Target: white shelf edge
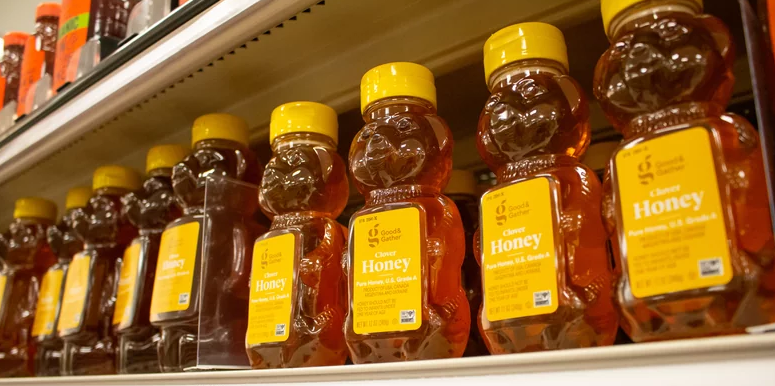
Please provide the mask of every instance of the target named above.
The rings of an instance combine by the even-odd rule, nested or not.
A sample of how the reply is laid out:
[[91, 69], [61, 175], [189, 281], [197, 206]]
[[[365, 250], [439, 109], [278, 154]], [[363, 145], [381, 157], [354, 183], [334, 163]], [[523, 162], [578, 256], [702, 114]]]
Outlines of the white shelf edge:
[[[489, 379], [505, 381], [537, 377], [548, 384], [559, 384], [570, 372], [579, 377], [596, 377], [607, 374], [616, 376], [608, 380], [620, 382], [630, 377], [637, 384], [660, 379], [662, 371], [683, 375], [700, 370], [696, 377], [713, 380], [718, 375], [731, 374], [745, 386], [775, 384], [775, 362], [775, 334], [766, 334], [708, 338], [581, 349], [573, 349], [549, 352], [393, 363], [288, 369], [202, 372], [162, 374], [94, 376], [14, 379], [0, 380], [0, 384], [35, 385], [61, 384], [66, 385], [159, 385], [280, 384], [303, 384], [325, 382], [336, 384], [343, 382], [374, 382], [381, 385], [380, 380], [391, 380], [389, 384], [436, 384], [454, 377], [469, 377], [477, 381]], [[741, 366], [747, 368], [745, 373], [738, 372]]]
[[119, 112], [125, 111], [158, 91], [195, 71], [212, 60], [230, 51], [237, 45], [273, 27], [319, 1], [307, 0], [222, 0], [185, 25], [179, 28], [74, 98], [0, 149], [0, 184], [7, 182], [15, 176], [113, 117]]

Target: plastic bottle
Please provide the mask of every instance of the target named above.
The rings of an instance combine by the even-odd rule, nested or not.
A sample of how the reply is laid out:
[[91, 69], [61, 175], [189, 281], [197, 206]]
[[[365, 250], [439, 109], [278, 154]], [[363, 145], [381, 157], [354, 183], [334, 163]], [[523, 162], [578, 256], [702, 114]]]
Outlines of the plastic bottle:
[[497, 177], [498, 185], [482, 195], [480, 253], [482, 261], [484, 302], [479, 318], [480, 327], [491, 353], [496, 354], [606, 345], [612, 344], [618, 327], [618, 317], [612, 303], [612, 273], [606, 247], [606, 234], [600, 214], [601, 185], [594, 172], [577, 161], [589, 144], [590, 135], [588, 102], [577, 82], [568, 75], [568, 60], [563, 33], [553, 26], [542, 23], [523, 23], [504, 28], [489, 38], [484, 47], [485, 75], [491, 94], [480, 117], [476, 143], [480, 155]]
[[[455, 202], [461, 217], [465, 232], [465, 257], [462, 267], [462, 282], [469, 304], [470, 312], [472, 316], [477, 314], [481, 306], [482, 300], [481, 273], [474, 251], [474, 236], [479, 224], [479, 194], [477, 190], [477, 182], [473, 172], [466, 170], [452, 170], [449, 182], [443, 191], [445, 195]], [[485, 355], [489, 353], [479, 330], [477, 323], [471, 322], [468, 342], [463, 357]]]
[[465, 349], [470, 327], [470, 311], [465, 292], [461, 284], [461, 268], [465, 251], [464, 228], [454, 202], [440, 193], [450, 177], [453, 141], [448, 126], [436, 113], [436, 92], [432, 73], [426, 68], [413, 63], [388, 63], [369, 70], [361, 80], [361, 108], [366, 124], [354, 138], [350, 151], [350, 169], [357, 188], [366, 198], [366, 206], [351, 218], [348, 259], [350, 311], [345, 324], [345, 336], [353, 363], [385, 362], [454, 357], [460, 357]]
[[39, 198], [32, 197], [18, 199], [15, 204], [14, 219], [9, 228], [5, 261], [5, 267], [0, 274], [0, 346], [0, 377], [27, 376], [34, 374], [34, 365], [35, 345], [31, 335], [38, 294], [42, 276], [56, 259], [46, 240], [46, 228], [55, 223], [57, 208], [53, 202]]
[[67, 271], [64, 293], [57, 328], [58, 333], [64, 341], [61, 368], [62, 375], [115, 374], [116, 337], [112, 328], [116, 285], [119, 280], [123, 252], [137, 233], [137, 229], [121, 217], [121, 196], [141, 188], [140, 176], [134, 170], [119, 166], [109, 165], [98, 168], [93, 175], [93, 194], [86, 207], [74, 209], [71, 216], [73, 227], [77, 235], [84, 243], [84, 250], [74, 256]]
[[72, 213], [75, 209], [85, 207], [92, 193], [91, 187], [78, 187], [69, 190], [67, 195], [65, 204], [66, 210], [59, 223], [48, 227], [46, 235], [48, 243], [58, 261], [46, 271], [41, 284], [32, 331], [32, 335], [36, 343], [35, 362], [35, 376], [60, 376], [63, 342], [56, 332], [56, 328], [67, 270], [74, 255], [83, 250], [83, 243], [76, 235], [72, 227]]
[[17, 101], [19, 92], [21, 71], [24, 51], [29, 38], [28, 34], [21, 32], [8, 32], [3, 37], [4, 50], [0, 64], [0, 75], [5, 78], [5, 87], [3, 101], [4, 106]]
[[[172, 183], [177, 200], [183, 207], [184, 215], [167, 226], [162, 236], [151, 305], [150, 322], [161, 329], [162, 336], [158, 344], [160, 363], [163, 372], [174, 372], [202, 365], [211, 368], [235, 367], [233, 353], [246, 364], [245, 347], [245, 333], [247, 328], [250, 269], [253, 242], [263, 230], [252, 217], [258, 211], [257, 190], [226, 180], [220, 180], [205, 194], [207, 176], [228, 177], [237, 181], [257, 185], [263, 169], [248, 146], [248, 126], [242, 119], [226, 114], [211, 114], [197, 118], [192, 129], [193, 152], [173, 168]], [[208, 293], [200, 292], [200, 285], [206, 285]], [[206, 330], [200, 335], [199, 325], [205, 326]], [[206, 342], [206, 347], [199, 347], [200, 342]], [[208, 362], [213, 357], [218, 363]]]
[[117, 365], [119, 374], [140, 373], [160, 372], [157, 345], [160, 336], [158, 329], [150, 324], [149, 317], [152, 291], [161, 236], [165, 226], [181, 216], [182, 212], [175, 200], [171, 182], [172, 168], [190, 152], [188, 148], [178, 145], [162, 145], [151, 148], [147, 154], [146, 169], [148, 176], [141, 190], [129, 193], [122, 198], [122, 214], [126, 220], [139, 229], [139, 234], [125, 250], [116, 293], [116, 305], [113, 317], [113, 327], [118, 338]]
[[346, 205], [349, 193], [346, 166], [336, 150], [338, 139], [337, 113], [328, 106], [312, 102], [292, 102], [277, 107], [271, 115], [270, 138], [274, 155], [266, 167], [260, 188], [259, 203], [268, 216], [273, 218], [270, 230], [255, 241], [253, 256], [248, 332], [246, 338], [247, 353], [253, 368], [301, 367], [345, 364], [347, 354], [342, 327], [347, 310], [346, 279], [340, 262], [346, 245], [346, 229], [334, 221]]
[[35, 83], [39, 81], [43, 74], [53, 75], [56, 46], [61, 8], [60, 3], [40, 3], [36, 9], [35, 33], [31, 35], [25, 48], [20, 78], [20, 85], [18, 97], [18, 115], [26, 114], [31, 106], [27, 105], [28, 94]]
[[760, 147], [757, 132], [743, 118], [723, 113], [733, 88], [733, 44], [728, 30], [718, 18], [702, 14], [702, 0], [604, 0], [601, 5], [605, 30], [612, 44], [598, 62], [594, 80], [594, 91], [604, 112], [625, 139], [610, 160], [603, 212], [612, 235], [612, 244], [621, 264], [616, 294], [623, 316], [623, 328], [635, 342], [736, 333], [749, 326], [775, 322], [775, 250]]

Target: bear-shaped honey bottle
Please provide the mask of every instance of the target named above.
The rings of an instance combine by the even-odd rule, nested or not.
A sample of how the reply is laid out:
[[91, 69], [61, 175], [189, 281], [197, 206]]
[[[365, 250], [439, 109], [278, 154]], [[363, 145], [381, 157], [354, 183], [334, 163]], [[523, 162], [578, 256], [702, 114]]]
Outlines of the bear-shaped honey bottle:
[[612, 302], [612, 272], [606, 246], [606, 234], [600, 212], [602, 187], [594, 172], [577, 161], [589, 145], [590, 135], [588, 102], [577, 82], [568, 75], [568, 60], [563, 34], [557, 27], [542, 23], [523, 23], [504, 28], [489, 38], [484, 47], [485, 75], [491, 94], [480, 117], [477, 138], [477, 147], [482, 158], [497, 176], [498, 185], [485, 193], [481, 200], [479, 254], [482, 267], [484, 302], [479, 317], [480, 328], [491, 353], [497, 354], [607, 345], [612, 344], [618, 327], [618, 317]]
[[620, 270], [616, 294], [623, 318], [623, 328], [635, 342], [738, 333], [751, 326], [775, 322], [775, 248], [758, 133], [743, 118], [723, 113], [732, 93], [734, 51], [730, 33], [719, 19], [703, 13], [702, 0], [602, 0], [601, 7], [606, 32], [612, 44], [597, 63], [593, 89], [605, 114], [625, 138], [608, 165], [603, 209]]
[[5, 267], [0, 273], [0, 377], [29, 376], [34, 374], [35, 341], [32, 335], [35, 311], [42, 278], [49, 267], [57, 260], [46, 239], [46, 229], [54, 224], [57, 210], [56, 205], [51, 201], [35, 197], [20, 198], [16, 201], [13, 215], [14, 219], [9, 227], [5, 260]]
[[258, 185], [263, 169], [250, 149], [247, 123], [240, 118], [226, 114], [207, 114], [196, 119], [192, 128], [193, 152], [172, 168], [172, 186], [177, 200], [183, 209], [183, 216], [168, 224], [162, 234], [151, 303], [150, 322], [161, 330], [161, 337], [157, 345], [161, 370], [165, 372], [176, 372], [194, 368], [231, 368], [248, 365], [245, 349], [245, 335], [247, 327], [250, 270], [253, 242], [264, 230], [252, 217], [259, 211], [256, 187], [244, 184]]
[[35, 362], [35, 376], [55, 376], [60, 375], [63, 343], [56, 331], [56, 326], [60, 311], [66, 273], [74, 255], [83, 250], [83, 242], [77, 236], [72, 226], [72, 214], [75, 210], [86, 206], [92, 194], [92, 189], [88, 187], [77, 187], [69, 190], [66, 197], [65, 206], [66, 210], [61, 219], [56, 225], [48, 227], [46, 236], [51, 249], [57, 257], [57, 262], [48, 269], [43, 277], [37, 304], [32, 333], [36, 343]]
[[84, 243], [84, 249], [73, 257], [67, 270], [63, 297], [56, 331], [63, 340], [61, 375], [116, 374], [115, 362], [116, 338], [112, 325], [115, 302], [115, 289], [120, 277], [123, 252], [137, 233], [136, 228], [121, 217], [121, 196], [141, 188], [140, 174], [129, 168], [108, 164], [97, 169], [93, 176], [93, 194], [86, 207], [74, 209], [71, 215], [72, 225], [77, 235]]
[[366, 205], [351, 217], [348, 256], [345, 263], [348, 271], [350, 308], [345, 326], [345, 336], [353, 363], [370, 363], [460, 357], [465, 349], [470, 327], [470, 311], [466, 295], [461, 283], [461, 268], [465, 252], [464, 228], [455, 203], [441, 193], [450, 178], [453, 140], [448, 125], [436, 113], [436, 93], [433, 74], [425, 67], [412, 63], [388, 63], [369, 70], [361, 80], [361, 108], [366, 125], [353, 138], [349, 155], [351, 175], [359, 192], [365, 196]]
[[342, 254], [346, 246], [346, 230], [334, 220], [344, 210], [349, 193], [346, 166], [336, 150], [338, 139], [337, 113], [328, 106], [312, 102], [292, 102], [277, 107], [271, 115], [270, 138], [274, 155], [266, 166], [260, 188], [259, 201], [262, 208], [273, 220], [270, 230], [256, 240], [253, 250], [253, 258], [248, 332], [246, 338], [247, 352], [253, 368], [300, 367], [344, 364], [347, 354], [342, 327], [347, 311], [345, 277], [341, 264]]
[[122, 216], [139, 230], [139, 234], [125, 250], [118, 284], [116, 290], [116, 304], [113, 319], [113, 327], [118, 338], [117, 361], [118, 374], [159, 372], [159, 361], [156, 343], [159, 339], [159, 330], [150, 324], [149, 317], [152, 291], [162, 231], [168, 223], [180, 217], [182, 213], [174, 197], [171, 180], [172, 168], [189, 153], [189, 148], [178, 145], [158, 145], [149, 150], [146, 161], [146, 172], [148, 176], [140, 190], [128, 194], [122, 197]]

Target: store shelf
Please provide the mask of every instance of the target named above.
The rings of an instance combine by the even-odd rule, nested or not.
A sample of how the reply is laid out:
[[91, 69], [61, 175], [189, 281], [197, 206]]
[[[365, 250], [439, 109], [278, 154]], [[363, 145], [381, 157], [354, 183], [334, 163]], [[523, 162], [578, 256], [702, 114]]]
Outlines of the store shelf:
[[593, 384], [597, 386], [684, 385], [720, 385], [775, 386], [775, 334], [767, 334], [626, 345], [602, 348], [576, 349], [552, 352], [369, 365], [361, 365], [292, 369], [145, 375], [12, 379], [0, 380], [0, 384], [33, 385], [198, 385], [243, 384], [340, 385], [345, 382], [362, 385], [470, 385], [472, 381], [482, 385], [582, 385]]
[[[547, 0], [543, 1], [479, 0], [327, 0], [221, 0], [43, 118], [0, 148], [0, 226], [9, 220], [13, 200], [20, 196], [34, 194], [60, 202], [69, 186], [88, 183], [93, 170], [102, 164], [114, 162], [142, 169], [147, 148], [159, 143], [188, 142], [190, 124], [199, 115], [212, 112], [229, 112], [246, 118], [257, 141], [265, 137], [270, 111], [279, 103], [303, 99], [327, 103], [342, 113], [357, 107], [359, 78], [369, 67], [389, 61], [412, 61], [424, 64], [440, 76], [480, 63], [483, 41], [495, 30], [515, 22], [541, 20], [569, 28], [599, 17], [598, 0]], [[476, 84], [477, 92], [487, 92], [479, 71]]]

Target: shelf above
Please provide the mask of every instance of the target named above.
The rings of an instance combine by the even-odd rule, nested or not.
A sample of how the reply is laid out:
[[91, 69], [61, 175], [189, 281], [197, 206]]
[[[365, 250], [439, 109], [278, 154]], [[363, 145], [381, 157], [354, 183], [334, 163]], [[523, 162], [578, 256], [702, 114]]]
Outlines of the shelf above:
[[576, 349], [551, 352], [369, 365], [356, 365], [312, 368], [167, 374], [15, 379], [0, 380], [0, 384], [30, 385], [202, 385], [240, 384], [327, 385], [340, 385], [344, 382], [355, 382], [359, 385], [469, 385], [473, 382], [490, 385], [538, 384], [559, 386], [593, 384], [597, 386], [678, 385], [728, 386], [733, 384], [749, 386], [775, 386], [775, 334], [758, 335], [712, 338], [626, 345], [602, 348]]

